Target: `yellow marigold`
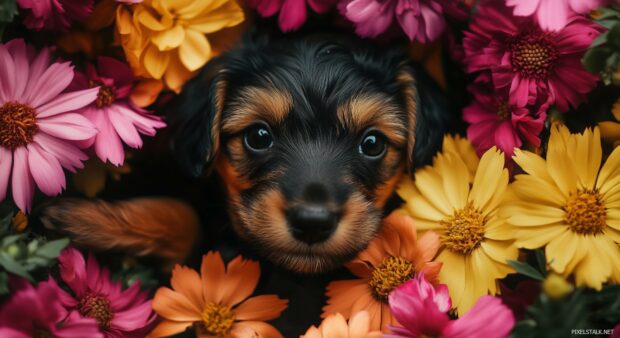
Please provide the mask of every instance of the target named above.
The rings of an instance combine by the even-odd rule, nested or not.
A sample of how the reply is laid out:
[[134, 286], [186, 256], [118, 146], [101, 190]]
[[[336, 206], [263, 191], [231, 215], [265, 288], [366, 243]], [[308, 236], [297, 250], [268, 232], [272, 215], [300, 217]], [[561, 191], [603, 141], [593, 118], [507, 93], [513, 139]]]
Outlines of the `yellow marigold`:
[[235, 0], [206, 0], [202, 1], [186, 0], [145, 0], [137, 5], [122, 5], [118, 7], [116, 24], [120, 39], [128, 61], [137, 75], [158, 79], [163, 79], [167, 86], [175, 91], [179, 91], [184, 82], [213, 57], [212, 48], [206, 34], [211, 34], [228, 27], [236, 26], [244, 20], [244, 13]]
[[531, 249], [545, 247], [546, 256], [551, 269], [566, 278], [574, 273], [576, 285], [601, 289], [603, 282], [620, 282], [620, 210], [620, 148], [616, 148], [602, 166], [602, 151], [599, 129], [588, 129], [582, 134], [571, 134], [564, 125], [554, 125], [551, 131], [546, 160], [535, 154], [519, 150], [515, 152], [514, 161], [527, 173], [516, 176], [515, 181], [511, 186], [515, 200], [503, 207], [500, 213], [507, 217], [507, 221], [518, 229], [516, 233], [516, 246]]
[[504, 167], [504, 155], [494, 147], [490, 149], [479, 159], [470, 143], [461, 138], [445, 137], [443, 150], [434, 160], [432, 165], [416, 171], [414, 180], [407, 178], [402, 181], [397, 192], [406, 202], [402, 210], [412, 216], [419, 231], [433, 230], [439, 234], [440, 250], [435, 260], [444, 264], [439, 274], [439, 280], [448, 285], [453, 303], [460, 315], [468, 311], [482, 295], [497, 294], [497, 280], [515, 271], [506, 261], [518, 259], [518, 251], [513, 242], [514, 236], [512, 230], [499, 215], [499, 206], [506, 196], [508, 181], [508, 172]]

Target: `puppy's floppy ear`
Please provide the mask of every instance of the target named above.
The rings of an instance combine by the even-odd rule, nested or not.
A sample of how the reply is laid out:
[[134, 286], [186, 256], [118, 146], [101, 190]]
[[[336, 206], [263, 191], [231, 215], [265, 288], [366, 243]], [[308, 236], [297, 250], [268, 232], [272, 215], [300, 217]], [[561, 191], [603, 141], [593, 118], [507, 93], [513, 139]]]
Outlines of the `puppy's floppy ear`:
[[407, 111], [409, 131], [407, 153], [407, 163], [410, 174], [417, 168], [431, 163], [433, 157], [441, 148], [444, 134], [449, 131], [453, 118], [447, 103], [447, 99], [442, 90], [434, 80], [421, 68], [410, 63], [403, 64], [396, 77], [401, 86], [405, 104]]
[[171, 102], [169, 119], [172, 125], [174, 132], [172, 143], [173, 152], [181, 165], [186, 172], [196, 177], [200, 176], [205, 168], [209, 166], [219, 150], [221, 117], [227, 88], [224, 71], [225, 57], [219, 57], [211, 61], [202, 69], [198, 75], [186, 83], [179, 96]]

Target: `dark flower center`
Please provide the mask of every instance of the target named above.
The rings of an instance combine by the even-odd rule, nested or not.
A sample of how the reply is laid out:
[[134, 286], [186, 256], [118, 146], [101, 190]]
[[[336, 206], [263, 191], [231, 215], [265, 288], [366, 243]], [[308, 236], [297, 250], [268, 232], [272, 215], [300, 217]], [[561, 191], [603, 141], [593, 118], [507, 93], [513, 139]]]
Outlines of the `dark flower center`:
[[41, 328], [35, 327], [32, 333], [33, 334], [33, 338], [55, 338], [55, 337], [49, 330], [45, 328]]
[[603, 233], [606, 223], [606, 210], [599, 192], [587, 190], [581, 190], [569, 196], [568, 202], [564, 208], [565, 212], [565, 218], [571, 230], [576, 233], [584, 235], [595, 235]]
[[209, 336], [225, 336], [231, 329], [235, 320], [235, 314], [229, 306], [213, 303], [208, 303], [202, 313], [202, 322], [199, 323], [199, 329]]
[[415, 271], [412, 262], [402, 257], [390, 257], [383, 259], [382, 264], [373, 270], [369, 284], [373, 294], [377, 300], [387, 302], [390, 292], [394, 289], [412, 278], [413, 278]]
[[112, 104], [116, 100], [116, 95], [114, 87], [104, 85], [100, 82], [91, 80], [89, 84], [91, 88], [98, 86], [100, 87], [97, 98], [95, 101], [96, 106], [99, 108]]
[[82, 316], [92, 318], [96, 320], [100, 327], [106, 329], [110, 327], [111, 322], [113, 315], [109, 299], [102, 295], [97, 294], [93, 293], [89, 293], [80, 299], [78, 306], [78, 310]]
[[8, 102], [1, 106], [0, 107], [0, 146], [13, 150], [21, 146], [24, 146], [31, 142], [34, 136], [38, 131], [39, 129], [36, 123], [36, 118], [35, 109], [34, 109], [27, 105], [15, 102]]
[[514, 70], [520, 73], [520, 75], [527, 78], [542, 79], [546, 79], [554, 68], [556, 61], [559, 57], [559, 53], [551, 38], [550, 34], [541, 32], [524, 33], [517, 37], [511, 45], [511, 60]]
[[507, 102], [506, 101], [502, 101], [497, 104], [497, 116], [498, 116], [500, 120], [508, 120], [511, 114], [510, 108]]

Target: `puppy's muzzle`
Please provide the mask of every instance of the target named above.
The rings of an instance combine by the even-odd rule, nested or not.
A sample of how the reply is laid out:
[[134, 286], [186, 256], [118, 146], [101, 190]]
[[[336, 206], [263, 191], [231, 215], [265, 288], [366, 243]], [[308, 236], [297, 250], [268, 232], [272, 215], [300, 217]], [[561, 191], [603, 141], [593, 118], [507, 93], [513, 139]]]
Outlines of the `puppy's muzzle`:
[[289, 228], [294, 238], [309, 245], [321, 243], [329, 239], [332, 234], [336, 229], [340, 220], [340, 214], [330, 201], [330, 199], [327, 187], [320, 183], [309, 183], [304, 187], [302, 195], [301, 201], [287, 209], [286, 215]]

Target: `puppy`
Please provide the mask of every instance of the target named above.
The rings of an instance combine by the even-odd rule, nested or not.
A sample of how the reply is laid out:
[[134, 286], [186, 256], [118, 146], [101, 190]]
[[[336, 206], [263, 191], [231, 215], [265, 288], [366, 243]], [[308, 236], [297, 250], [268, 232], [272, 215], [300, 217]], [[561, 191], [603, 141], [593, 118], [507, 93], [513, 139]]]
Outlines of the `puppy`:
[[[171, 104], [170, 117], [173, 127], [173, 153], [187, 172], [194, 176], [200, 176], [214, 169], [222, 180], [227, 199], [229, 218], [237, 236], [248, 243], [263, 256], [286, 269], [302, 273], [320, 273], [340, 266], [365, 248], [379, 228], [386, 204], [401, 177], [412, 173], [414, 167], [428, 163], [441, 144], [442, 137], [451, 121], [444, 98], [435, 83], [411, 63], [403, 50], [396, 48], [378, 48], [356, 37], [331, 34], [296, 35], [285, 37], [258, 34], [247, 38], [239, 47], [213, 60], [193, 79], [186, 84], [181, 93]], [[116, 250], [142, 256], [167, 252], [168, 266], [186, 258], [197, 233], [198, 221], [191, 209], [170, 200], [143, 198], [112, 203], [83, 200], [56, 200], [44, 208], [41, 217], [45, 226], [68, 234], [76, 244], [95, 250]]]
[[238, 48], [212, 61], [192, 80], [188, 82], [174, 104], [171, 116], [176, 130], [173, 146], [174, 153], [190, 174], [198, 176], [213, 168], [222, 179], [227, 194], [229, 215], [236, 234], [273, 262], [293, 271], [305, 273], [323, 272], [341, 265], [365, 248], [379, 228], [384, 208], [402, 175], [411, 174], [415, 166], [427, 163], [438, 148], [450, 121], [445, 102], [437, 86], [410, 62], [403, 50], [392, 48], [377, 48], [353, 36], [316, 35], [281, 37], [261, 36], [247, 40]]

